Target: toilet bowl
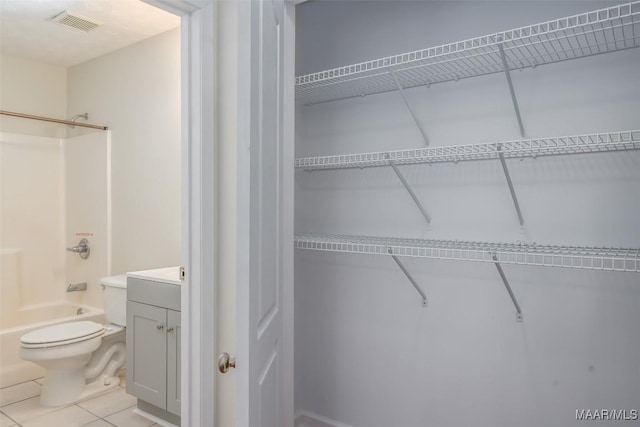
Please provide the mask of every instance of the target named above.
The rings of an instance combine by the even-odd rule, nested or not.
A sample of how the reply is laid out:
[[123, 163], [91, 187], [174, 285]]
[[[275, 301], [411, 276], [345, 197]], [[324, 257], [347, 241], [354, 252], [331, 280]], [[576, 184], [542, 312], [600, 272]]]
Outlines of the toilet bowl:
[[126, 306], [126, 275], [103, 278], [100, 282], [104, 290], [105, 319], [110, 323], [104, 325], [90, 321], [68, 322], [36, 330], [21, 337], [20, 357], [46, 368], [40, 399], [40, 403], [45, 406], [59, 406], [83, 400], [108, 391], [119, 385], [118, 371], [124, 366], [126, 354], [125, 344]]

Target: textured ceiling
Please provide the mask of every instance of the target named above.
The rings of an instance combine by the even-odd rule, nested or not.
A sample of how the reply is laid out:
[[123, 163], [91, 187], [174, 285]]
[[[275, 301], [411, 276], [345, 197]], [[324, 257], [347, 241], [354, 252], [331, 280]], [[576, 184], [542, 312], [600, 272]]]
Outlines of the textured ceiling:
[[[0, 0], [0, 52], [53, 65], [70, 67], [169, 30], [179, 26], [179, 18], [138, 0]], [[86, 32], [51, 22], [51, 18], [66, 10], [77, 13], [104, 23], [90, 32]]]

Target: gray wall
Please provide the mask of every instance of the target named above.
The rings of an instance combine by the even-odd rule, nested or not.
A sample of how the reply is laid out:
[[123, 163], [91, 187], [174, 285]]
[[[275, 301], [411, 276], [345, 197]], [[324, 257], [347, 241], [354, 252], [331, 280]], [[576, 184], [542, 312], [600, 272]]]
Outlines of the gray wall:
[[[524, 323], [515, 323], [515, 311], [493, 264], [407, 259], [403, 262], [429, 296], [429, 308], [422, 308], [418, 294], [389, 257], [296, 251], [296, 408], [355, 426], [576, 426], [575, 409], [637, 409], [640, 386], [640, 345], [635, 327], [640, 320], [638, 274], [506, 265], [504, 269], [524, 311]], [[624, 152], [508, 161], [526, 223], [521, 231], [499, 163], [491, 161], [401, 167], [433, 219], [429, 228], [390, 168], [296, 173], [296, 231], [503, 242], [640, 247], [640, 152]], [[409, 50], [424, 48], [590, 10], [613, 3], [570, 2], [312, 2], [298, 7], [297, 75]], [[640, 48], [515, 72], [513, 77], [528, 137], [543, 137], [640, 128]], [[297, 109], [296, 157], [423, 147], [420, 136], [397, 92]], [[504, 75], [496, 75], [406, 91], [434, 146], [468, 144], [520, 138]]]

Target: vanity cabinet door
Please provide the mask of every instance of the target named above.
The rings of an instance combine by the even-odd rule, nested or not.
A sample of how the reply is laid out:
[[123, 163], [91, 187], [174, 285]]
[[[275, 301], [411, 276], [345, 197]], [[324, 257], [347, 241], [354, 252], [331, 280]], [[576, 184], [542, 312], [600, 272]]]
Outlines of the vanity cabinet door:
[[181, 339], [180, 312], [172, 310], [167, 310], [167, 404], [167, 410], [176, 415], [180, 416], [181, 399], [180, 394], [181, 378], [180, 373], [181, 359], [180, 355]]
[[167, 310], [155, 306], [128, 301], [127, 306], [127, 392], [159, 408], [166, 409], [167, 385], [166, 369], [167, 357]]

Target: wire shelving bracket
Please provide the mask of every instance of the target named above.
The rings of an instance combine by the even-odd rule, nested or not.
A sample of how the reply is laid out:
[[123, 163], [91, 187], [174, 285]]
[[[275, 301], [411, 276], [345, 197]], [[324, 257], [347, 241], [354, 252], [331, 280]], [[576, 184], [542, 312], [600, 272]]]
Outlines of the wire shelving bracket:
[[519, 304], [508, 281], [504, 272], [497, 258], [496, 254], [492, 254], [492, 258], [495, 266], [512, 301], [516, 309], [516, 322], [523, 322], [523, 317], [521, 309]]
[[425, 130], [415, 114], [410, 104], [407, 99], [403, 88], [394, 71], [390, 67], [389, 73], [392, 77], [395, 83], [396, 87], [402, 98], [409, 112], [420, 132], [424, 141], [425, 146], [429, 146], [430, 142]]
[[390, 246], [387, 251], [398, 266], [422, 298], [422, 306], [427, 308], [428, 304], [426, 295], [406, 268], [397, 256], [393, 254], [393, 250]]
[[503, 43], [499, 43], [498, 46], [501, 59], [512, 101], [519, 127], [521, 137], [525, 138], [525, 132], [522, 120], [518, 103], [509, 68], [503, 45]]
[[501, 164], [509, 189], [519, 221], [521, 227], [525, 226], [524, 225], [524, 221], [515, 190], [512, 182], [503, 152], [501, 144], [497, 144], [496, 148]]
[[411, 187], [406, 180], [399, 170], [394, 161], [388, 159], [388, 164], [390, 165], [397, 176], [400, 180], [407, 191], [425, 219], [429, 226], [431, 222], [431, 218], [430, 216], [414, 192]]

